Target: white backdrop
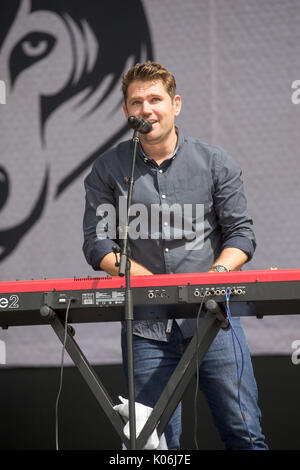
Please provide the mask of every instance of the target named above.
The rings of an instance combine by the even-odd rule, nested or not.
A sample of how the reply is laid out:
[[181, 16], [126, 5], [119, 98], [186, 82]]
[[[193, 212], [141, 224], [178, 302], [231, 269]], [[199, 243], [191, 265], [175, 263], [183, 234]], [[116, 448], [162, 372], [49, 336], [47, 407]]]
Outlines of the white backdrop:
[[[300, 104], [292, 102], [292, 83], [300, 77], [300, 0], [160, 0], [135, 2], [143, 7], [145, 18], [136, 10], [136, 22], [127, 25], [123, 13], [116, 8], [113, 20], [121, 43], [140, 41], [140, 50], [136, 57], [129, 47], [121, 72], [134, 63], [138, 56], [140, 61], [150, 57], [161, 62], [175, 74], [184, 106], [176, 124], [184, 133], [226, 148], [242, 167], [250, 211], [253, 217], [258, 246], [253, 260], [247, 265], [247, 269], [300, 268], [300, 253], [299, 190]], [[79, 277], [96, 274], [87, 265], [82, 253], [82, 217], [84, 205], [83, 180], [91, 165], [84, 167], [67, 187], [57, 197], [61, 182], [118, 132], [125, 123], [121, 107], [120, 78], [105, 99], [99, 104], [114, 77], [108, 66], [106, 77], [100, 84], [86, 78], [97, 62], [101, 71], [103, 50], [102, 37], [109, 32], [93, 26], [88, 12], [98, 4], [100, 15], [110, 2], [86, 0], [67, 2], [65, 11], [48, 11], [45, 1], [22, 0], [18, 2], [0, 2], [0, 79], [6, 83], [6, 104], [0, 104], [0, 256], [0, 280]], [[60, 362], [61, 346], [51, 327], [15, 327], [0, 331], [2, 350], [5, 343], [7, 365], [51, 365]], [[300, 338], [300, 317], [248, 318], [243, 320], [253, 354], [292, 354], [292, 341]], [[120, 362], [119, 324], [76, 325], [76, 340], [93, 364]], [[7, 240], [12, 240], [18, 235], [18, 241], [7, 255]], [[130, 138], [130, 132], [121, 132], [112, 142]], [[110, 59], [117, 64], [122, 60], [113, 52]], [[47, 174], [48, 179], [44, 200], [42, 190]], [[123, 24], [128, 38], [121, 34], [119, 23]], [[148, 25], [149, 38], [141, 35]], [[19, 225], [17, 233], [5, 231]], [[33, 222], [33, 208], [40, 214]], [[51, 98], [43, 109], [44, 97]], [[21, 223], [28, 219], [26, 230]]]

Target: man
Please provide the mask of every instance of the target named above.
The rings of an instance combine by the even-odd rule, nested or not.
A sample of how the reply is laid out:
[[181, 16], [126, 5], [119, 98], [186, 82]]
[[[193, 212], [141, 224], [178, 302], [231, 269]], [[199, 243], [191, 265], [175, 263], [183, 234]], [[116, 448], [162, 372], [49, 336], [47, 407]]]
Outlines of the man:
[[[140, 143], [137, 154], [132, 204], [141, 204], [147, 208], [150, 220], [156, 210], [161, 212], [160, 222], [153, 227], [146, 223], [142, 224], [140, 237], [132, 236], [130, 240], [131, 275], [147, 275], [167, 273], [211, 272], [238, 270], [252, 257], [255, 249], [255, 239], [244, 193], [240, 168], [224, 150], [201, 142], [197, 139], [183, 136], [175, 126], [175, 118], [179, 115], [182, 103], [181, 98], [176, 92], [175, 77], [159, 63], [147, 62], [143, 64], [137, 64], [124, 75], [122, 86], [125, 117], [134, 116], [149, 120], [152, 124], [151, 132], [140, 135]], [[242, 345], [245, 366], [240, 390], [245, 421], [239, 408], [235, 359], [231, 333], [221, 330], [217, 335], [202, 361], [199, 372], [199, 386], [205, 395], [221, 437], [227, 449], [267, 449], [260, 427], [260, 411], [257, 404], [257, 388], [253, 373], [249, 350], [239, 319], [235, 318], [232, 323]], [[116, 256], [111, 247], [119, 243], [110, 218], [107, 223], [104, 209], [112, 205], [118, 215], [122, 199], [127, 193], [126, 179], [130, 174], [132, 154], [132, 140], [122, 143], [96, 160], [92, 170], [85, 180], [86, 196], [86, 207], [84, 219], [84, 251], [87, 261], [97, 270], [103, 270], [112, 275], [117, 275]], [[195, 332], [195, 319], [161, 321], [134, 321], [134, 360], [136, 401], [153, 407], [181, 357], [182, 347]], [[179, 405], [165, 430], [168, 449], [180, 449], [181, 409]], [[127, 362], [125, 328], [123, 324], [122, 347], [125, 370]], [[183, 209], [173, 216], [166, 217], [167, 207]], [[178, 213], [182, 219], [179, 228]], [[179, 231], [182, 226], [190, 229]]]

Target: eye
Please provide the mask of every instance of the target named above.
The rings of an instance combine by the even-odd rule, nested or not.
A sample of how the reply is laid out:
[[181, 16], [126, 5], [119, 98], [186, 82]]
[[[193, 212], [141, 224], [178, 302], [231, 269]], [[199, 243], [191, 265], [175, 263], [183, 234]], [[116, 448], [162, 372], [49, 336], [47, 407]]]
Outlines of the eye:
[[42, 32], [31, 32], [25, 36], [17, 43], [12, 52], [10, 59], [10, 73], [12, 86], [14, 85], [16, 80], [20, 73], [38, 61], [46, 57], [52, 50], [56, 42], [56, 38], [50, 34]]
[[48, 47], [48, 42], [45, 40], [41, 40], [37, 42], [29, 41], [31, 40], [26, 40], [21, 43], [21, 48], [23, 52], [23, 53], [29, 57], [35, 57], [40, 56], [46, 52]]

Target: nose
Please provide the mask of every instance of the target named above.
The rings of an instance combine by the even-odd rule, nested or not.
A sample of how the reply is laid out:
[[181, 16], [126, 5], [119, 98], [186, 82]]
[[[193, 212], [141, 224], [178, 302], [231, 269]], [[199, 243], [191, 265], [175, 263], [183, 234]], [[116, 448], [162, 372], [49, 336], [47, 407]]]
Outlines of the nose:
[[6, 202], [9, 194], [9, 179], [8, 174], [4, 168], [5, 167], [0, 166], [0, 210], [2, 209]]
[[151, 104], [149, 102], [145, 100], [143, 103], [142, 108], [142, 115], [145, 119], [146, 118], [151, 115], [152, 111]]

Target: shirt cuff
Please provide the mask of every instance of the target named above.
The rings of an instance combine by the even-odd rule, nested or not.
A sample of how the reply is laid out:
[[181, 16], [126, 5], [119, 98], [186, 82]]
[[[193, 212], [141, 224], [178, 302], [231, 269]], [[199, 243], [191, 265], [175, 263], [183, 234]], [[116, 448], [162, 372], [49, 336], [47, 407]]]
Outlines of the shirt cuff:
[[237, 248], [243, 251], [248, 257], [247, 262], [251, 260], [253, 256], [255, 249], [255, 245], [253, 241], [248, 238], [240, 236], [236, 236], [229, 239], [223, 244], [223, 249], [226, 248], [230, 247]]
[[113, 251], [112, 248], [114, 246], [119, 246], [116, 242], [110, 239], [105, 239], [103, 240], [99, 240], [95, 245], [92, 251], [91, 256], [91, 264], [94, 270], [101, 270], [100, 265], [101, 262], [104, 256]]

